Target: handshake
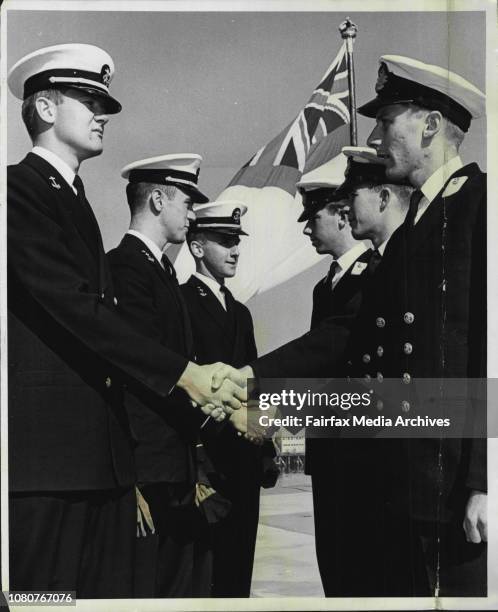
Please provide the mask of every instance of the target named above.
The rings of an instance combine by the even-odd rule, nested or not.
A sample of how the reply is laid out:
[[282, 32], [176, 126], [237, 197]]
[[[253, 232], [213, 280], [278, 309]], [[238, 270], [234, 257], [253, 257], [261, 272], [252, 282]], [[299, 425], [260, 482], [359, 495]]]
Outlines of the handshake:
[[[232, 415], [231, 423], [239, 432], [247, 434], [247, 379], [254, 376], [252, 369], [248, 365], [239, 370], [226, 364], [219, 362], [201, 366], [190, 361], [176, 385], [185, 391], [195, 405], [199, 406], [203, 413], [212, 417], [215, 421], [219, 422]], [[241, 411], [236, 415], [233, 411]]]

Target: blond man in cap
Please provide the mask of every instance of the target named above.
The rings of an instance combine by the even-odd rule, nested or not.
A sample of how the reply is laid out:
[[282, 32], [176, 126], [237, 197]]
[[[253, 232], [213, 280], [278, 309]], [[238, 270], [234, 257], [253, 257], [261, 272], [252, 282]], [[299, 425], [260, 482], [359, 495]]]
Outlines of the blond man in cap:
[[[236, 300], [224, 282], [235, 276], [239, 257], [239, 245], [246, 233], [242, 228], [242, 219], [248, 208], [240, 201], [214, 201], [195, 207], [196, 220], [191, 225], [187, 238], [190, 251], [195, 261], [196, 271], [181, 288], [191, 317], [195, 349], [199, 363], [222, 361], [239, 368], [257, 356], [252, 317], [246, 306]], [[260, 486], [271, 486], [275, 483], [277, 469], [272, 460], [274, 449], [272, 443], [267, 441], [260, 447], [237, 435], [233, 428], [225, 426], [221, 430], [207, 422], [202, 431], [202, 438], [214, 468], [210, 477], [215, 489], [231, 502], [231, 509], [227, 517], [213, 526], [213, 564], [212, 597], [249, 597], [251, 584], [259, 513]]]
[[[191, 407], [187, 393], [177, 389], [167, 399], [168, 410], [161, 409], [161, 400], [145, 390], [137, 389], [126, 394], [126, 403], [136, 444], [134, 453], [139, 486], [144, 498], [148, 502], [156, 532], [138, 543], [137, 574], [137, 595], [145, 597], [206, 597], [210, 595], [211, 580], [210, 547], [207, 541], [207, 523], [201, 514], [204, 504], [198, 510], [195, 506], [194, 490], [199, 480], [199, 410]], [[108, 253], [118, 302], [117, 310], [136, 330], [188, 359], [198, 360], [193, 339], [193, 327], [171, 262], [164, 251], [170, 246], [184, 242], [190, 226], [196, 220], [192, 206], [206, 203], [208, 199], [198, 188], [198, 179], [202, 157], [196, 154], [168, 154], [134, 162], [123, 168], [121, 175], [128, 181], [126, 192], [131, 214], [130, 228], [119, 245]]]
[[128, 424], [121, 400], [123, 382], [143, 387], [165, 399], [175, 386], [182, 386], [199, 405], [240, 407], [235, 395], [244, 398], [230, 381], [213, 394], [210, 368], [203, 369], [136, 332], [119, 317], [100, 232], [77, 171], [83, 161], [102, 153], [105, 124], [122, 106], [108, 93], [115, 67], [108, 53], [94, 45], [66, 44], [41, 49], [22, 58], [11, 69], [7, 78], [11, 92], [23, 101], [23, 118], [35, 148], [18, 164], [8, 168], [8, 206], [10, 514], [10, 588], [24, 590], [73, 590], [80, 597], [125, 597], [131, 595], [136, 514], [134, 487], [135, 477]]
[[[367, 141], [384, 161], [388, 178], [409, 181], [415, 189], [405, 221], [390, 240], [383, 259], [379, 285], [365, 304], [368, 325], [353, 360], [356, 371], [374, 377], [378, 371], [405, 384], [406, 394], [398, 409], [405, 414], [427, 414], [446, 405], [452, 406], [453, 417], [462, 419], [476, 434], [462, 433], [462, 437], [405, 440], [400, 455], [391, 459], [398, 463], [392, 486], [392, 498], [401, 506], [405, 503], [411, 521], [413, 540], [406, 562], [414, 579], [411, 595], [486, 595], [486, 444], [482, 423], [482, 402], [470, 401], [470, 388], [454, 393], [464, 385], [452, 385], [450, 379], [486, 379], [486, 178], [476, 164], [463, 165], [458, 150], [473, 119], [485, 113], [485, 96], [474, 85], [451, 71], [407, 57], [386, 55], [381, 57], [376, 89], [377, 97], [358, 109], [361, 114], [376, 119], [376, 125]], [[417, 385], [419, 402], [413, 401], [410, 389], [420, 379], [436, 379], [440, 381], [436, 398]], [[365, 353], [371, 357], [367, 365], [361, 361]]]

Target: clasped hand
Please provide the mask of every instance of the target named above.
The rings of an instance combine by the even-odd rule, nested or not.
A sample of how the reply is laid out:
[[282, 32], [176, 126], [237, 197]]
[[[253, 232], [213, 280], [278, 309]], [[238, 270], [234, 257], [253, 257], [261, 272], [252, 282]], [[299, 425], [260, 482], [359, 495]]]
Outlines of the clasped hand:
[[176, 385], [185, 390], [195, 405], [199, 406], [202, 411], [216, 420], [221, 421], [235, 410], [239, 410], [243, 402], [247, 402], [247, 378], [236, 369], [220, 362], [200, 366], [190, 361]]

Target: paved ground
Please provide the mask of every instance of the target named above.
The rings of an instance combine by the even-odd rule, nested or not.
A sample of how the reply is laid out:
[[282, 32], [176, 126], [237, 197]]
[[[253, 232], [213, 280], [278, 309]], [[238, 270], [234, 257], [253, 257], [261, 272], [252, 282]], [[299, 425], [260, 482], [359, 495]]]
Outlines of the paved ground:
[[262, 491], [260, 518], [251, 597], [323, 597], [315, 556], [311, 490], [310, 477], [303, 474], [284, 474], [275, 488]]

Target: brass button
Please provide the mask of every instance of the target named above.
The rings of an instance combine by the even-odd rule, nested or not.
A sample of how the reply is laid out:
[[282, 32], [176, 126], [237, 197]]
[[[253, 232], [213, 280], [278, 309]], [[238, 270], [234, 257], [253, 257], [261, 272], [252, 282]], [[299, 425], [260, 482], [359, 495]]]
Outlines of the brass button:
[[371, 358], [369, 354], [364, 354], [362, 358], [363, 363], [369, 363], [371, 360]]
[[378, 357], [382, 357], [384, 353], [384, 348], [382, 346], [378, 346], [376, 351], [378, 356]]
[[404, 400], [401, 403], [401, 407], [402, 411], [406, 413], [409, 412], [410, 408], [410, 404], [408, 401]]
[[103, 292], [100, 297], [102, 302], [105, 300], [105, 295]]
[[347, 364], [348, 366], [352, 366], [353, 365], [351, 360], [348, 360]]
[[381, 372], [377, 372], [377, 375], [376, 375], [378, 382], [383, 382], [384, 377], [382, 373]]
[[411, 382], [411, 377], [409, 373], [403, 373], [402, 380], [403, 378], [403, 383], [408, 384]]
[[411, 343], [407, 342], [406, 342], [403, 347], [403, 350], [404, 354], [408, 355], [412, 353], [413, 351], [413, 346]]
[[377, 400], [376, 405], [377, 410], [379, 411], [383, 410], [384, 404], [382, 400]]
[[118, 305], [118, 301], [116, 297], [114, 297], [113, 300], [114, 306], [117, 306]]
[[380, 328], [386, 327], [385, 326], [386, 323], [384, 318], [380, 317], [379, 316], [376, 320], [376, 326]]
[[105, 381], [105, 384], [107, 388], [111, 388], [112, 384], [112, 381], [110, 377], [107, 377]]
[[407, 324], [411, 324], [413, 323], [415, 318], [414, 314], [410, 312], [406, 312], [404, 315], [404, 322]]

